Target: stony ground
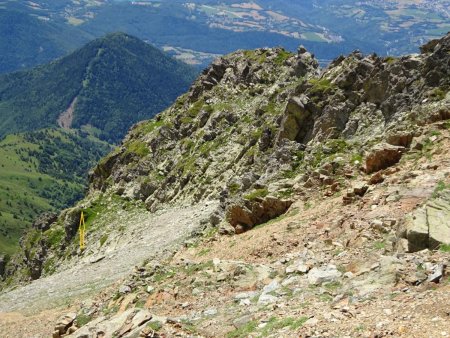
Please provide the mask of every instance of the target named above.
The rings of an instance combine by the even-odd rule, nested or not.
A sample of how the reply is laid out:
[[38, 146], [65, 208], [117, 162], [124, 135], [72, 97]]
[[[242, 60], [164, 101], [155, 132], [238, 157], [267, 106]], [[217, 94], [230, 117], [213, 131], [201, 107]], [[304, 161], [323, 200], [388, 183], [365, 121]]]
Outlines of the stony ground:
[[[156, 337], [294, 337], [450, 337], [450, 254], [444, 250], [405, 253], [397, 232], [402, 219], [428, 199], [437, 197], [444, 186], [450, 184], [449, 134], [443, 129], [435, 139], [435, 145], [424, 154], [414, 154], [384, 172], [384, 182], [369, 185], [366, 193], [349, 204], [344, 203], [345, 189], [330, 196], [328, 187], [312, 187], [298, 198], [286, 214], [240, 235], [225, 236], [212, 229], [201, 236], [185, 241], [185, 247], [169, 258], [154, 259], [143, 266], [136, 268], [131, 275], [97, 296], [76, 304], [79, 316], [91, 321], [70, 337], [81, 337], [89, 331], [93, 334], [102, 327], [125, 333], [135, 312], [135, 318], [146, 316], [147, 320], [141, 327], [133, 326], [134, 330]], [[347, 187], [358, 186], [371, 178], [354, 167], [346, 182]], [[14, 321], [6, 317], [1, 325], [10, 325]], [[34, 332], [42, 332], [38, 324]]]
[[[430, 199], [439, 199], [450, 184], [450, 133], [446, 124], [438, 123], [426, 127], [423, 133], [433, 138], [433, 144], [421, 151], [408, 151], [399, 163], [381, 172], [384, 180], [373, 180], [373, 175], [367, 175], [356, 165], [349, 165], [338, 189], [308, 180], [296, 191], [295, 201], [286, 214], [239, 235], [221, 235], [217, 228], [208, 229], [200, 236], [186, 239], [217, 206], [213, 203], [195, 207], [162, 210], [156, 214], [141, 211], [117, 213], [116, 219], [106, 226], [114, 229], [126, 224], [130, 231], [113, 235], [108, 240], [108, 245], [97, 245], [78, 258], [60, 266], [55, 274], [2, 294], [0, 298], [0, 337], [50, 337], [58, 317], [69, 312], [78, 312], [76, 327], [84, 326], [70, 336], [80, 338], [104, 331], [128, 338], [143, 331], [147, 336], [238, 337], [385, 337], [450, 337], [450, 254], [444, 250], [405, 253], [405, 242], [399, 234], [403, 218]], [[184, 249], [175, 249], [183, 241]]]
[[[41, 311], [60, 307], [62, 312], [67, 310], [67, 306], [75, 301], [89, 297], [127, 275], [132, 271], [135, 265], [141, 265], [144, 261], [175, 247], [199, 226], [199, 221], [212, 212], [214, 204], [193, 207], [170, 209], [155, 215], [144, 212], [133, 215], [127, 214], [126, 224], [133, 229], [116, 240], [115, 244], [86, 254], [67, 265], [59, 267], [59, 272], [47, 277], [35, 281], [28, 285], [0, 294], [0, 336], [4, 337], [7, 332], [16, 332], [16, 327], [22, 325], [23, 319], [16, 322], [15, 318], [20, 318], [24, 315], [31, 316], [38, 314], [37, 317], [31, 317], [29, 321], [43, 322], [38, 318], [47, 318]], [[45, 319], [43, 325], [33, 325], [38, 334], [44, 328], [44, 336], [48, 336], [52, 331], [52, 327], [47, 325]], [[117, 227], [125, 221], [122, 217], [117, 217], [116, 223], [110, 227]], [[50, 315], [49, 321], [53, 321], [54, 317]], [[25, 334], [12, 337], [29, 336]], [[89, 234], [87, 239], [89, 247]], [[28, 328], [32, 332], [34, 328]]]

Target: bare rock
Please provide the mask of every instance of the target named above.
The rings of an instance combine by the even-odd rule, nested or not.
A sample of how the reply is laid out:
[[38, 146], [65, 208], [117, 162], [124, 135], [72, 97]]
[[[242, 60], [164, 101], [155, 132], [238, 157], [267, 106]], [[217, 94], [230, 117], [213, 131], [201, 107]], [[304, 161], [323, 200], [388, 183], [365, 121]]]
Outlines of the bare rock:
[[227, 220], [235, 229], [237, 233], [241, 233], [250, 229], [256, 225], [264, 223], [285, 213], [291, 205], [293, 201], [281, 199], [272, 196], [268, 196], [261, 200], [245, 201], [241, 202], [243, 203], [231, 205], [227, 210]]
[[314, 285], [318, 285], [322, 284], [326, 282], [333, 282], [337, 280], [342, 276], [341, 272], [337, 270], [336, 266], [330, 264], [326, 266], [322, 267], [319, 268], [315, 267], [309, 271], [308, 276], [308, 280], [309, 284]]
[[440, 197], [432, 199], [424, 206], [416, 210], [405, 218], [406, 236], [408, 240], [408, 251], [413, 252], [419, 251], [427, 248], [432, 249], [436, 249], [442, 244], [450, 244], [450, 191], [442, 192]]
[[382, 143], [384, 144], [379, 144], [373, 147], [369, 153], [366, 158], [365, 169], [368, 174], [387, 168], [399, 162], [405, 149], [404, 147], [396, 146], [388, 144]]

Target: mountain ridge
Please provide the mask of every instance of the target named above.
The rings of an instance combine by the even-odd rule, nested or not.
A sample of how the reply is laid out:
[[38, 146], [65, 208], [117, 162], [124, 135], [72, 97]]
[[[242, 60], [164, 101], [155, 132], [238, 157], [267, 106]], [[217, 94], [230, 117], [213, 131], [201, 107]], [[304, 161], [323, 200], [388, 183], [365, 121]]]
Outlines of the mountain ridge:
[[[74, 298], [85, 298], [86, 302], [75, 304], [63, 329], [56, 325], [55, 334], [76, 337], [104, 332], [126, 336], [151, 335], [222, 337], [270, 336], [397, 335], [424, 337], [444, 332], [448, 327], [444, 311], [449, 300], [448, 287], [449, 267], [450, 163], [447, 150], [450, 145], [450, 34], [423, 46], [422, 53], [395, 58], [364, 55], [358, 51], [336, 59], [323, 71], [311, 53], [301, 46], [295, 54], [278, 47], [239, 51], [216, 60], [173, 105], [149, 121], [140, 122], [131, 129], [120, 146], [99, 162], [90, 176], [90, 189], [84, 200], [59, 215], [56, 221], [44, 219], [22, 239], [23, 250], [10, 260], [4, 273], [6, 286], [33, 281], [22, 289], [6, 290], [0, 296], [0, 308], [37, 311], [47, 306], [73, 302]], [[87, 216], [87, 250], [80, 250], [77, 233], [81, 212]], [[97, 270], [117, 273], [117, 282], [96, 274]], [[417, 327], [404, 326], [405, 315], [416, 323]], [[81, 286], [76, 284], [77, 277], [88, 276]], [[51, 284], [51, 300], [45, 290]], [[91, 286], [98, 294], [92, 297]], [[426, 333], [417, 329], [427, 327]]]

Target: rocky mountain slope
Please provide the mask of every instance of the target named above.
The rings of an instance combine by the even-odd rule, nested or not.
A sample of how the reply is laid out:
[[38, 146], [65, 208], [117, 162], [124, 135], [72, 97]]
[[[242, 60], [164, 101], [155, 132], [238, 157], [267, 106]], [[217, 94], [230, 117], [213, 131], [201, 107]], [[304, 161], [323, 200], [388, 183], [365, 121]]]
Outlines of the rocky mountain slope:
[[[120, 147], [103, 159], [90, 175], [90, 190], [83, 202], [61, 214], [56, 221], [42, 219], [22, 241], [23, 252], [13, 258], [5, 269], [5, 286], [37, 279], [23, 288], [2, 291], [0, 309], [34, 312], [66, 302], [74, 312], [59, 320], [53, 336], [88, 337], [100, 334], [123, 337], [181, 336], [228, 337], [266, 336], [351, 337], [397, 336], [422, 337], [450, 335], [448, 303], [450, 234], [449, 211], [450, 159], [448, 153], [450, 142], [450, 34], [422, 46], [421, 53], [397, 58], [382, 58], [357, 52], [335, 60], [322, 71], [313, 56], [301, 47], [295, 55], [278, 48], [240, 51], [216, 60], [175, 104], [150, 121], [135, 124]], [[87, 250], [78, 249], [77, 230], [81, 210], [87, 214]], [[4, 335], [31, 334], [30, 327], [19, 327], [4, 316]], [[74, 284], [84, 272], [87, 276], [77, 288]], [[126, 274], [130, 274], [111, 286], [115, 279]]]

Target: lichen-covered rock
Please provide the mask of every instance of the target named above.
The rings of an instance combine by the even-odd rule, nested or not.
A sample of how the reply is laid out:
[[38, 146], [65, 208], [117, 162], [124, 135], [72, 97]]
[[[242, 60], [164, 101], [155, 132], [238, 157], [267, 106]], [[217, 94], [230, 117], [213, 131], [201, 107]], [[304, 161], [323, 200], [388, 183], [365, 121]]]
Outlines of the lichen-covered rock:
[[442, 244], [450, 244], [450, 190], [441, 193], [440, 197], [431, 199], [426, 205], [418, 209], [408, 216], [405, 221], [406, 233], [408, 241], [408, 249], [410, 252], [414, 252], [429, 248], [430, 249], [437, 249]]

